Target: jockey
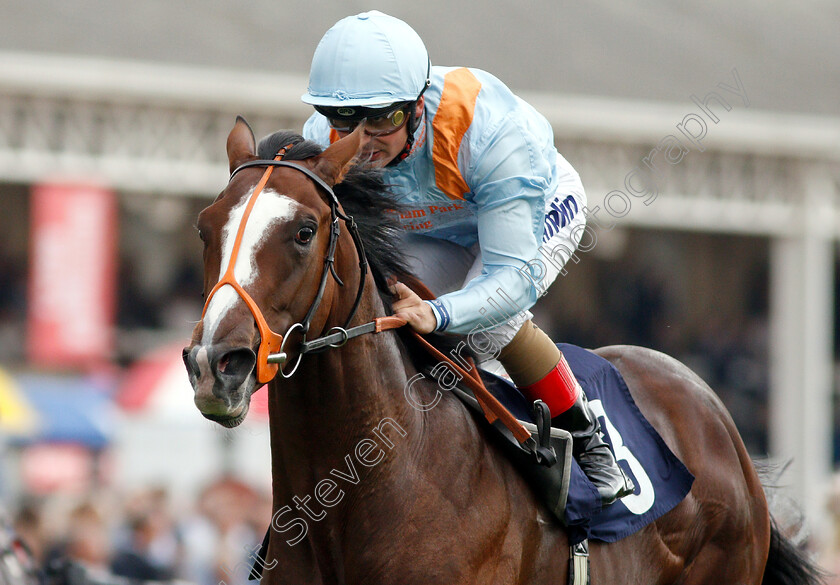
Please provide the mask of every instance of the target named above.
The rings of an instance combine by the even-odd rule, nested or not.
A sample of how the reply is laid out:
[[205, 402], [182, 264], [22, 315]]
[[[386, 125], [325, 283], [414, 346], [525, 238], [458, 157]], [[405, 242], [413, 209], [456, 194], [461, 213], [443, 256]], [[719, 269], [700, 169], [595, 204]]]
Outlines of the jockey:
[[420, 333], [436, 331], [468, 335], [469, 341], [482, 338], [482, 353], [498, 360], [527, 399], [545, 401], [551, 412], [553, 424], [572, 433], [576, 459], [606, 505], [634, 491], [631, 481], [625, 476], [601, 435], [600, 425], [562, 354], [549, 337], [532, 322], [529, 310], [546, 290], [577, 247], [584, 231], [586, 195], [577, 172], [554, 148], [553, 131], [547, 120], [490, 74], [477, 69], [432, 67], [423, 41], [407, 23], [374, 10], [343, 19], [326, 32], [314, 54], [307, 93], [301, 99], [317, 110], [304, 125], [303, 136], [325, 146], [353, 131], [364, 120], [361, 155], [371, 166], [384, 168], [386, 182], [405, 207], [400, 216], [415, 273], [439, 298], [424, 302], [404, 284], [396, 283], [394, 311]]

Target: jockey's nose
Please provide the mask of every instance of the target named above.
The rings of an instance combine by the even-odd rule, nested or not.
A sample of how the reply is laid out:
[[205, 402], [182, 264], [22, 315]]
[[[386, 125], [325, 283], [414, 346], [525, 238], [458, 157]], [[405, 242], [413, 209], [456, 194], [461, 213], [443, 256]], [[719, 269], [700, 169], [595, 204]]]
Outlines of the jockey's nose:
[[360, 144], [360, 149], [364, 149], [365, 146], [374, 138], [366, 133], [362, 133], [361, 135]]

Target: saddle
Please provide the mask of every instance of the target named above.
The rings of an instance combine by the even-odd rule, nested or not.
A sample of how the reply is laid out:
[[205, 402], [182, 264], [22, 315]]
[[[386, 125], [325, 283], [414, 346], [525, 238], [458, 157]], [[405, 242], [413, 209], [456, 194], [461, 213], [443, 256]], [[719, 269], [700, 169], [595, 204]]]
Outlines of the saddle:
[[[603, 419], [604, 438], [617, 454], [617, 458], [636, 485], [636, 492], [602, 509], [599, 494], [571, 455], [571, 436], [563, 430], [550, 428], [550, 447], [557, 460], [534, 457], [535, 453], [523, 447], [521, 441], [500, 421], [487, 419], [479, 402], [469, 388], [453, 388], [452, 392], [475, 414], [479, 424], [487, 428], [488, 440], [496, 442], [523, 475], [538, 498], [564, 526], [571, 545], [576, 545], [588, 539], [615, 542], [639, 530], [666, 513], [682, 501], [691, 488], [694, 478], [640, 411], [620, 373], [610, 362], [588, 350], [568, 344], [558, 344], [587, 395]], [[511, 383], [490, 373], [480, 372], [485, 388], [534, 436], [534, 441], [543, 442], [548, 424], [541, 424], [539, 402], [533, 408]]]
[[551, 427], [549, 410], [541, 401], [530, 409], [528, 402], [510, 383], [499, 377], [479, 369], [482, 382], [489, 392], [499, 400], [531, 434], [541, 451], [535, 453], [525, 449], [508, 428], [498, 418], [491, 423], [484, 415], [484, 411], [472, 391], [465, 387], [455, 387], [451, 392], [476, 414], [479, 422], [490, 430], [488, 434], [491, 438], [511, 460], [530, 485], [536, 495], [559, 521], [565, 525], [566, 518], [565, 513], [569, 494], [572, 458], [572, 437], [567, 431]]

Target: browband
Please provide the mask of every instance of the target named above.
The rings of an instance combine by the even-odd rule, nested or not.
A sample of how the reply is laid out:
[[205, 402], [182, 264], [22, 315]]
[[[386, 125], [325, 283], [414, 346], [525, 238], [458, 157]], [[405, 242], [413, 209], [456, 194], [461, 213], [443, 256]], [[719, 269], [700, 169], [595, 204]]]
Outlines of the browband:
[[319, 176], [307, 167], [293, 162], [281, 160], [258, 159], [243, 163], [230, 173], [229, 181], [240, 171], [246, 168], [271, 166], [280, 167], [290, 167], [305, 174], [324, 190], [331, 198], [333, 203], [338, 207], [338, 200], [332, 188]]

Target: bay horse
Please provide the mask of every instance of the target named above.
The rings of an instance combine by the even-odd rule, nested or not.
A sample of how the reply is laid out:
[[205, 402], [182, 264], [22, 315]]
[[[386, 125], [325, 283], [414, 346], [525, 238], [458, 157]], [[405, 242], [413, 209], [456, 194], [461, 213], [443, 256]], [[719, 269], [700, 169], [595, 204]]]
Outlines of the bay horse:
[[[214, 202], [200, 213], [197, 225], [204, 246], [204, 288], [207, 304], [184, 355], [198, 409], [206, 418], [232, 428], [246, 417], [252, 392], [267, 383], [270, 419], [273, 513], [267, 551], [260, 560], [263, 583], [416, 585], [421, 584], [555, 585], [568, 582], [570, 552], [567, 535], [461, 402], [426, 378], [410, 385], [417, 403], [436, 406], [424, 409], [407, 400], [406, 387], [419, 371], [417, 349], [399, 329], [348, 338], [347, 329], [389, 314], [388, 276], [402, 268], [397, 225], [381, 174], [354, 163], [362, 128], [324, 150], [290, 132], [273, 135], [260, 159], [252, 130], [240, 117], [226, 141], [231, 180]], [[760, 479], [730, 416], [712, 390], [685, 366], [666, 355], [638, 347], [614, 346], [595, 350], [618, 368], [642, 413], [696, 478], [689, 494], [679, 505], [640, 531], [612, 544], [590, 542], [591, 584], [785, 585], [818, 583], [820, 571], [782, 535], [771, 518]], [[328, 335], [328, 348], [301, 357], [303, 333], [309, 338]], [[366, 270], [364, 242], [372, 270]], [[361, 241], [353, 229], [359, 221]]]

